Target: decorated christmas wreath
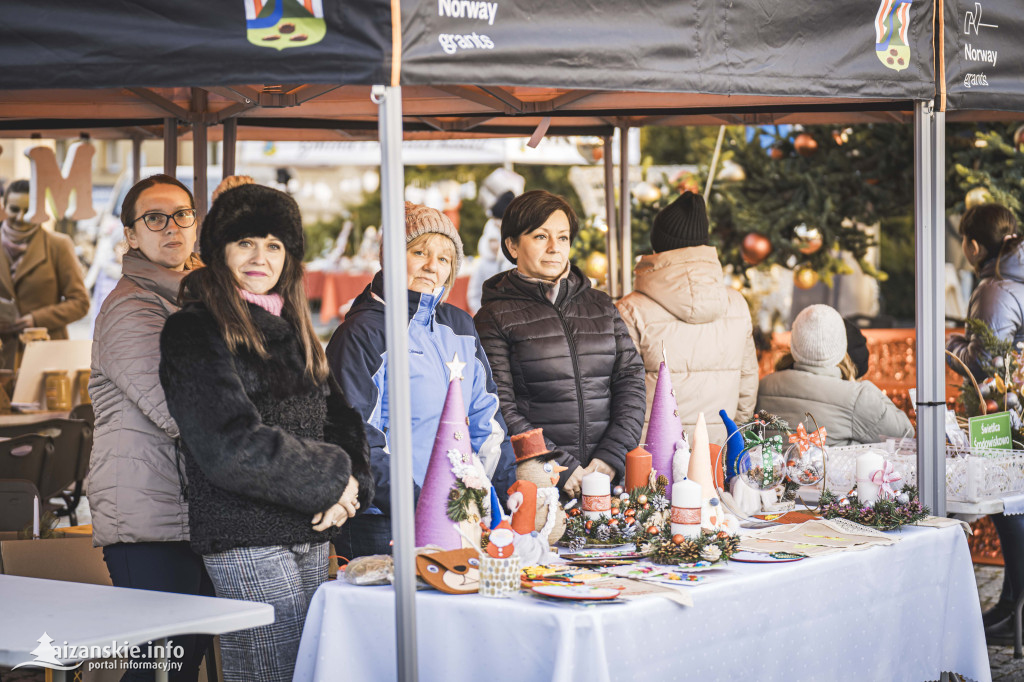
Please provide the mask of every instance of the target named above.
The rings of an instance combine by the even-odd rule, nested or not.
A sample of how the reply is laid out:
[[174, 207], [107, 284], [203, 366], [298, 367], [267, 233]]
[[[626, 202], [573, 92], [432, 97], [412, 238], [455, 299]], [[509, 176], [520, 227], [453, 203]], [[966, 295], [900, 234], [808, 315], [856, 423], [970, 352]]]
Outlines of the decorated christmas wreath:
[[567, 525], [561, 543], [574, 551], [578, 551], [586, 546], [612, 546], [633, 543], [643, 536], [649, 527], [657, 528], [663, 523], [670, 503], [665, 493], [668, 483], [666, 476], [659, 475], [652, 486], [638, 486], [628, 493], [620, 490], [617, 496], [612, 495], [610, 516], [602, 515], [596, 519], [589, 519], [583, 515], [578, 505], [571, 505], [567, 511]]
[[700, 536], [690, 539], [678, 534], [672, 535], [671, 522], [666, 522], [661, 528], [636, 543], [639, 552], [643, 544], [647, 543], [651, 561], [658, 564], [669, 564], [692, 563], [700, 561], [714, 562], [729, 559], [739, 548], [740, 537], [721, 531], [702, 530]]
[[917, 488], [911, 485], [904, 485], [898, 494], [892, 499], [881, 497], [871, 506], [861, 504], [855, 491], [842, 498], [838, 498], [829, 490], [824, 490], [820, 497], [821, 514], [825, 519], [842, 518], [881, 530], [895, 530], [905, 525], [912, 524], [928, 516], [930, 512], [919, 500]]

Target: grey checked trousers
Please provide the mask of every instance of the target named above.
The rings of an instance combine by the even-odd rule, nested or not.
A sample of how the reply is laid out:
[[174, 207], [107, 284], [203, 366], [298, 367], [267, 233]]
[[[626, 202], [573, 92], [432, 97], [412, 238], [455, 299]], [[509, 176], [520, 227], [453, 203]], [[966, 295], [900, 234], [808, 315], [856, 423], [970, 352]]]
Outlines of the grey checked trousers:
[[273, 605], [275, 612], [275, 622], [269, 625], [220, 635], [224, 682], [291, 682], [306, 614], [314, 591], [327, 579], [329, 543], [318, 543], [302, 543], [289, 546], [243, 547], [203, 556], [204, 562], [218, 597], [261, 602]]

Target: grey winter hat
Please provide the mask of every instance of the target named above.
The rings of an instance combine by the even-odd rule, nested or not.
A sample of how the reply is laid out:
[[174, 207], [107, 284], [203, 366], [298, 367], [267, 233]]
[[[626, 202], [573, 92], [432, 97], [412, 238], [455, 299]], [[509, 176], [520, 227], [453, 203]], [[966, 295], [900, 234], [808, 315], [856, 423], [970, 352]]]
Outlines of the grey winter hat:
[[810, 366], [828, 368], [836, 367], [843, 359], [847, 352], [846, 326], [840, 314], [832, 307], [822, 304], [816, 304], [808, 307], [799, 313], [793, 323], [791, 339], [791, 353], [795, 362]]
[[415, 204], [407, 201], [405, 205], [406, 239], [406, 245], [423, 234], [436, 233], [447, 237], [454, 243], [456, 254], [456, 261], [453, 267], [453, 275], [457, 275], [464, 259], [464, 248], [460, 235], [449, 217], [442, 212], [424, 205]]
[[650, 239], [652, 248], [657, 254], [679, 248], [707, 245], [709, 232], [709, 222], [703, 197], [688, 191], [657, 213], [653, 222]]

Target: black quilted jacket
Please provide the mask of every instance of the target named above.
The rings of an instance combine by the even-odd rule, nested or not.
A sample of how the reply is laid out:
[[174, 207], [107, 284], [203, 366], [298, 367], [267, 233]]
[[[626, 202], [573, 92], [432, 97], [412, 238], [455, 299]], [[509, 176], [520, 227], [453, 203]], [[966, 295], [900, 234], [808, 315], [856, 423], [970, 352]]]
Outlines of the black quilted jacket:
[[645, 400], [644, 367], [626, 328], [609, 296], [591, 288], [589, 280], [573, 265], [567, 278], [561, 282], [555, 305], [546, 296], [546, 285], [526, 281], [513, 270], [498, 274], [483, 284], [482, 305], [474, 320], [496, 382], [503, 416], [511, 436], [541, 426], [548, 444], [565, 452], [561, 463], [569, 467], [560, 480], [561, 486], [577, 465], [586, 465], [594, 458], [602, 459], [622, 475], [626, 453], [638, 445], [644, 421]]
[[358, 480], [360, 509], [368, 508], [374, 492], [362, 419], [349, 405], [334, 379], [318, 385], [304, 375], [304, 355], [292, 324], [250, 303], [253, 321], [263, 333], [269, 357], [265, 360], [245, 350], [234, 356], [228, 350], [209, 311], [202, 304], [190, 304], [168, 318], [161, 336], [160, 376], [170, 413], [179, 426], [188, 479], [189, 520], [192, 546], [200, 555], [236, 548], [328, 541], [329, 535], [312, 531], [311, 518], [338, 501], [352, 474]]

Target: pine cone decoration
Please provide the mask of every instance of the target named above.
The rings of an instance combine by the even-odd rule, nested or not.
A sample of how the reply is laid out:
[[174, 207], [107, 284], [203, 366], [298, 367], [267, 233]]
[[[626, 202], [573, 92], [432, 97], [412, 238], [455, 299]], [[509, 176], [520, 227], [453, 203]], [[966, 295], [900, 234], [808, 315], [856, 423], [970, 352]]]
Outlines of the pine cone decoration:
[[611, 536], [611, 530], [609, 526], [605, 525], [599, 525], [595, 530], [595, 537], [598, 541], [603, 542], [608, 542]]

